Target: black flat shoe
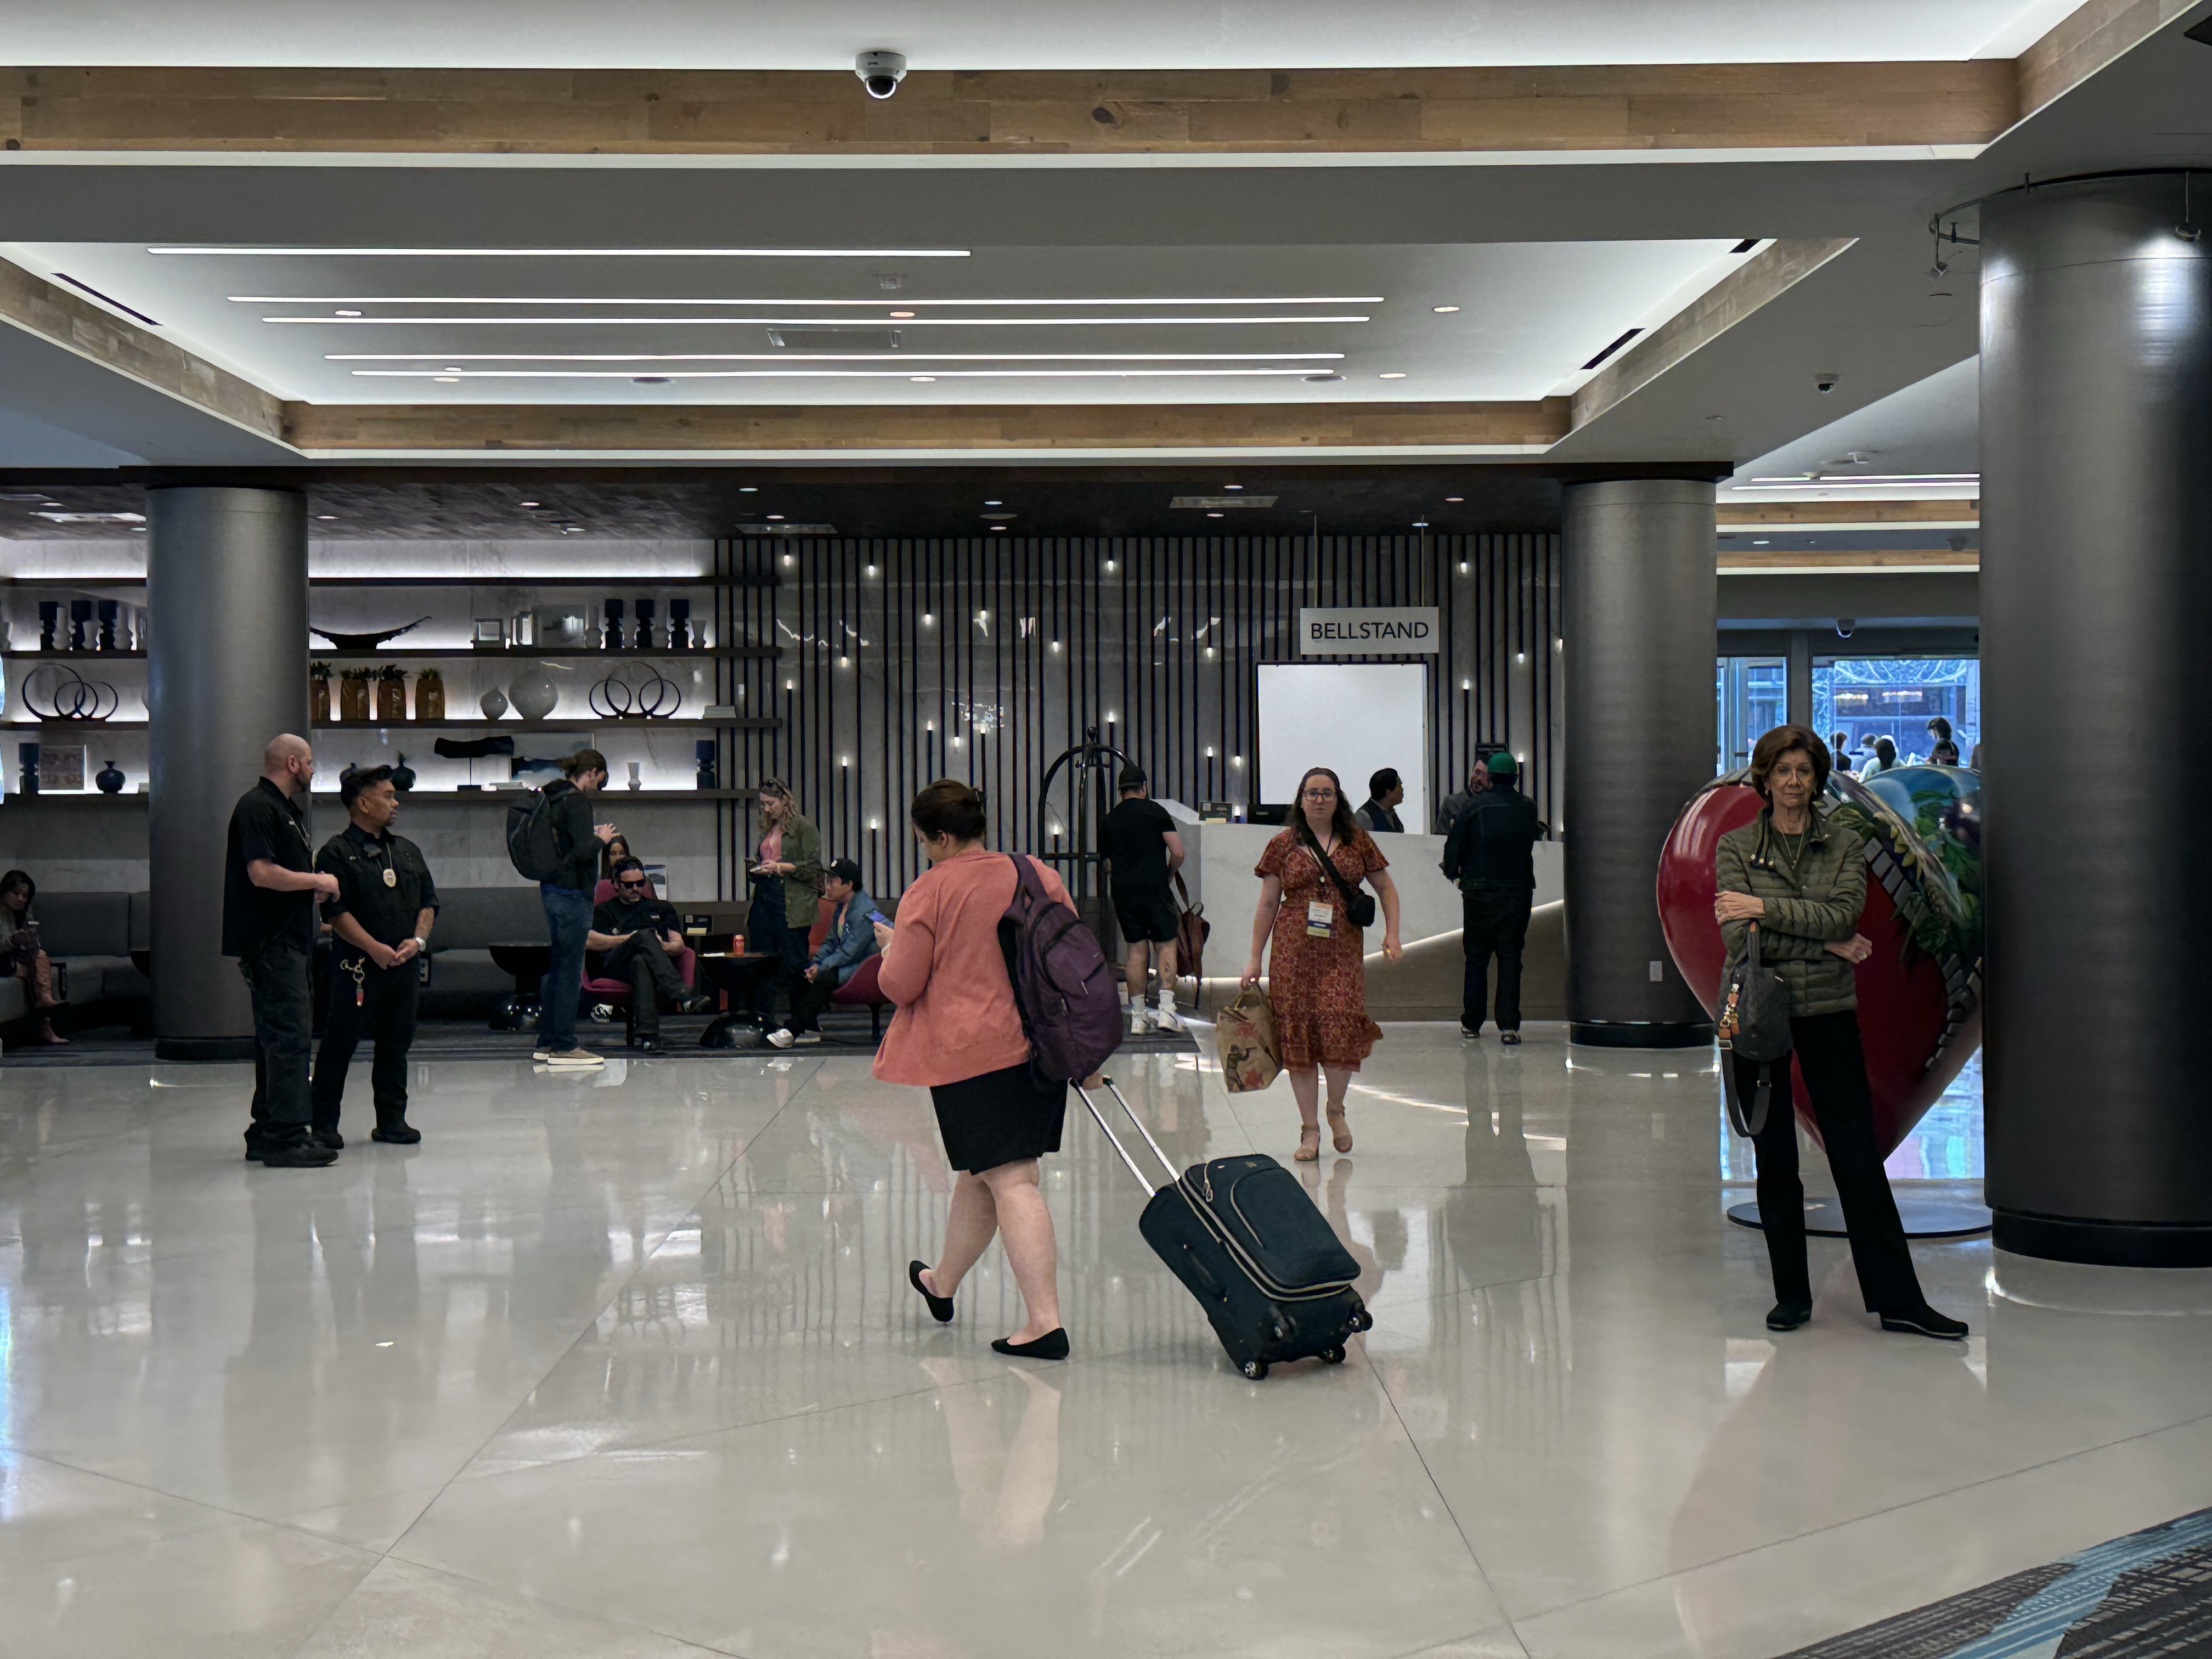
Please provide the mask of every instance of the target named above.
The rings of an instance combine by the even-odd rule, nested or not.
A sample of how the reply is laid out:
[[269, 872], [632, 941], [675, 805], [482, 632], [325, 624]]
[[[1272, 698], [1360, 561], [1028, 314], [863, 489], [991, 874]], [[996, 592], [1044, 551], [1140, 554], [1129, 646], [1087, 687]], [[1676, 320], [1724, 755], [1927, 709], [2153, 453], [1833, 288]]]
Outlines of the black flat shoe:
[[391, 1144], [412, 1145], [419, 1143], [422, 1138], [419, 1131], [403, 1122], [391, 1126], [380, 1125], [372, 1131], [371, 1139], [374, 1141]]
[[1809, 1322], [1811, 1312], [1810, 1306], [1778, 1302], [1765, 1316], [1765, 1326], [1770, 1331], [1783, 1332], [1799, 1328]]
[[949, 1323], [954, 1319], [956, 1311], [954, 1298], [937, 1296], [924, 1286], [921, 1276], [929, 1265], [918, 1261], [909, 1262], [908, 1275], [910, 1285], [924, 1298], [933, 1318], [939, 1323]]
[[1067, 1359], [1069, 1353], [1069, 1341], [1064, 1328], [1056, 1328], [1030, 1342], [1018, 1344], [1007, 1339], [996, 1339], [990, 1344], [994, 1352], [1011, 1356], [1057, 1361]]
[[1882, 1314], [1880, 1320], [1881, 1328], [1886, 1331], [1921, 1334], [1940, 1340], [1961, 1340], [1969, 1334], [1966, 1322], [1946, 1316], [1926, 1306], [1902, 1314]]
[[1518, 1030], [1500, 1032], [1500, 1042], [1506, 1046], [1518, 1046], [1522, 1042], [1522, 1037]]
[[344, 1146], [343, 1136], [336, 1127], [311, 1129], [307, 1139], [313, 1144], [334, 1152], [342, 1151]]

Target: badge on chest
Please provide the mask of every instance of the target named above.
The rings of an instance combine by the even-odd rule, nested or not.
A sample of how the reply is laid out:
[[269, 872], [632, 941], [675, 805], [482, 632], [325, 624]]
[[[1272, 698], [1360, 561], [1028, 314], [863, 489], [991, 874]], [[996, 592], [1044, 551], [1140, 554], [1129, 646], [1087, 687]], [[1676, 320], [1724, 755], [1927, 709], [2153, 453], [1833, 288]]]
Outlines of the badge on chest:
[[1334, 912], [1332, 907], [1325, 902], [1313, 901], [1308, 903], [1305, 931], [1308, 936], [1324, 939], [1332, 937]]
[[383, 883], [388, 888], [396, 888], [398, 881], [394, 869], [387, 867], [382, 873]]

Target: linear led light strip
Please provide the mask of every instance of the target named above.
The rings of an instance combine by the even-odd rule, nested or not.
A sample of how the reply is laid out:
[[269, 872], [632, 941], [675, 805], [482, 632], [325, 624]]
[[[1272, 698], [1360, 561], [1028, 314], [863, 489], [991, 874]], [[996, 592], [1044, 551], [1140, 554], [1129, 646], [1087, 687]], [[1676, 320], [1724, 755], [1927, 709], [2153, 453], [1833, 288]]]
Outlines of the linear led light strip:
[[1865, 475], [1854, 473], [1834, 475], [1816, 474], [1755, 477], [1749, 482], [1754, 485], [1775, 487], [1797, 487], [1844, 483], [1967, 483], [1979, 482], [1979, 474]]
[[678, 247], [580, 249], [240, 246], [176, 245], [149, 246], [149, 254], [228, 257], [319, 258], [959, 258], [970, 257], [970, 251], [946, 249], [706, 249]]
[[[848, 328], [856, 325], [852, 319], [750, 317], [363, 317], [277, 315], [261, 318], [263, 323], [362, 326], [464, 325], [592, 326], [706, 325], [725, 326]], [[1054, 327], [1094, 325], [1254, 325], [1293, 324], [1364, 324], [1372, 320], [1368, 315], [1340, 315], [1168, 317], [945, 318], [897, 319], [896, 328], [962, 326], [988, 327]]]
[[[1293, 368], [1177, 368], [1051, 370], [931, 370], [922, 376], [906, 370], [817, 369], [793, 368], [778, 369], [676, 371], [659, 379], [825, 378], [945, 379], [966, 378], [1124, 378], [1301, 376], [1307, 371]], [[353, 369], [351, 375], [367, 378], [414, 378], [450, 382], [467, 379], [604, 379], [628, 380], [636, 378], [629, 371], [553, 370], [476, 370], [452, 375], [428, 370]]]
[[250, 304], [311, 304], [337, 306], [427, 304], [431, 305], [786, 307], [859, 307], [908, 309], [921, 307], [1024, 306], [1035, 307], [1149, 305], [1194, 307], [1219, 306], [1372, 305], [1388, 302], [1383, 296], [1350, 296], [1049, 299], [1012, 298], [916, 299], [909, 296], [883, 299], [828, 299], [654, 298], [468, 296], [449, 297], [406, 296], [289, 296], [228, 295], [230, 302]]
[[843, 353], [801, 350], [749, 354], [324, 354], [326, 362], [402, 363], [523, 363], [809, 362], [1299, 362], [1344, 360], [1342, 352], [1267, 353], [1042, 353], [1036, 354], [926, 352]]

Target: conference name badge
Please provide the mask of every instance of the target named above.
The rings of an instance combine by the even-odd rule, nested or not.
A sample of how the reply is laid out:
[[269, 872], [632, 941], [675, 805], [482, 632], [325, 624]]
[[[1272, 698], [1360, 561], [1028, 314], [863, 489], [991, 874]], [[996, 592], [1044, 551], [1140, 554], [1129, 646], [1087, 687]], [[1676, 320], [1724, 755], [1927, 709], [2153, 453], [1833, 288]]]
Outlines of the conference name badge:
[[1306, 933], [1308, 936], [1324, 939], [1333, 937], [1333, 908], [1325, 902], [1310, 902], [1307, 907]]

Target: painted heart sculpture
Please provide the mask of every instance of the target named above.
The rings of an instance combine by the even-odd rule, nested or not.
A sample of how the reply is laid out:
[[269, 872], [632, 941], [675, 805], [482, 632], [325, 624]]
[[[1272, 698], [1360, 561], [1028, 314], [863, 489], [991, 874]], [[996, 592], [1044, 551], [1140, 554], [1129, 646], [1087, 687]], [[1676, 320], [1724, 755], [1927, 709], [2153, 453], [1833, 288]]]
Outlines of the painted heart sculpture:
[[[1874, 953], [1855, 970], [1862, 1036], [1880, 1148], [1887, 1158], [1943, 1092], [1979, 1045], [1981, 969], [1980, 822], [1978, 776], [1960, 769], [1919, 766], [1897, 769], [1866, 782], [1832, 775], [1826, 799], [1833, 818], [1857, 830], [1865, 841], [1869, 879], [1867, 904], [1857, 930], [1875, 945]], [[1761, 806], [1743, 769], [1715, 780], [1683, 807], [1662, 851], [1656, 902], [1673, 960], [1710, 1014], [1714, 1011], [1725, 962], [1721, 932], [1714, 916], [1716, 847], [1722, 835], [1753, 821]], [[1793, 1096], [1799, 1120], [1818, 1138], [1804, 1085], [1793, 1060]]]

